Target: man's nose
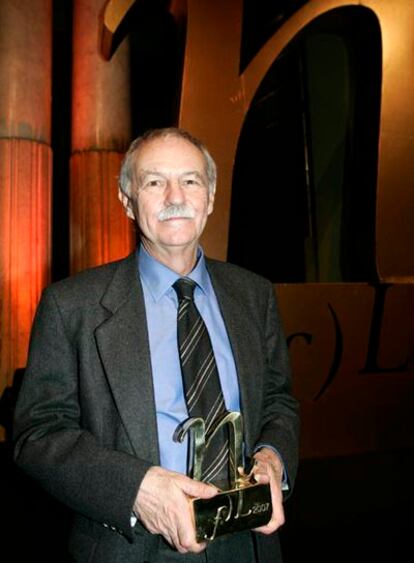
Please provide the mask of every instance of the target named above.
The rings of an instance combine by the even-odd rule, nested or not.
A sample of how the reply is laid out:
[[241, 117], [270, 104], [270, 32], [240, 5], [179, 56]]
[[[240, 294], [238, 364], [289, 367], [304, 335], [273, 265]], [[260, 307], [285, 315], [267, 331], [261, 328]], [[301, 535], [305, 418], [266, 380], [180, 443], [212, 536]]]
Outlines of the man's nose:
[[166, 192], [165, 193], [166, 202], [172, 204], [180, 204], [184, 202], [185, 197], [183, 189], [179, 182], [176, 180], [172, 179], [167, 182]]

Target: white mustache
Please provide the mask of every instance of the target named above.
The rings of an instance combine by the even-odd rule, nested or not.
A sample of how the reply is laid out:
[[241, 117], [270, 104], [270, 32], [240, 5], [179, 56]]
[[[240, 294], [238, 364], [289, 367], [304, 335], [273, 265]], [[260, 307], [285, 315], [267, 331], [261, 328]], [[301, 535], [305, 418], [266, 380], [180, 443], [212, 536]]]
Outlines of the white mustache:
[[175, 205], [171, 205], [161, 210], [158, 214], [158, 221], [164, 221], [168, 220], [172, 218], [187, 218], [191, 219], [195, 217], [194, 209], [185, 204], [179, 204]]

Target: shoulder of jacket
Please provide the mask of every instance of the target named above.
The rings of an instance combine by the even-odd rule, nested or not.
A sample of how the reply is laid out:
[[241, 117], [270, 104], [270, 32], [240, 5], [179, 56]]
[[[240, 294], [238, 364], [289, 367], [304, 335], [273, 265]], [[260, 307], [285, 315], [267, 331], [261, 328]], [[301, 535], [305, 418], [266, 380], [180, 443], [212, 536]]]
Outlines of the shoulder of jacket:
[[250, 284], [257, 285], [261, 287], [272, 286], [272, 283], [266, 278], [252, 271], [231, 263], [209, 258], [206, 257], [206, 262], [207, 268], [213, 275], [217, 273], [236, 280]]
[[83, 270], [71, 276], [53, 283], [46, 288], [45, 293], [53, 294], [56, 298], [63, 299], [67, 298], [74, 299], [81, 295], [84, 300], [93, 300], [100, 299], [111, 281], [114, 275], [122, 265], [135, 260], [135, 254], [133, 253], [125, 258], [105, 264]]

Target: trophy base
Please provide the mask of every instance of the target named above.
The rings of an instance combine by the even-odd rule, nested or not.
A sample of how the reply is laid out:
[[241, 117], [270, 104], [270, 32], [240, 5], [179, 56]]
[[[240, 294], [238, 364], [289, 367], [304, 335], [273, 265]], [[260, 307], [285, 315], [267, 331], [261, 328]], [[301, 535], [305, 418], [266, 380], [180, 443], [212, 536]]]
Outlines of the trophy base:
[[270, 485], [252, 484], [219, 493], [211, 499], [193, 499], [193, 504], [197, 542], [211, 541], [215, 538], [222, 535], [259, 527], [268, 523], [272, 515], [272, 507]]

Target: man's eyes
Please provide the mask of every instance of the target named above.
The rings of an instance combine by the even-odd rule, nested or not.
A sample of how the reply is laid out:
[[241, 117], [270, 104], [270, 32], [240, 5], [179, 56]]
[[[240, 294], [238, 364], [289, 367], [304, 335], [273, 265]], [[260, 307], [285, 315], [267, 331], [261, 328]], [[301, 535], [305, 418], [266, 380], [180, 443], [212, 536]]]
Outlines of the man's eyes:
[[[142, 181], [141, 187], [145, 189], [163, 189], [168, 185], [168, 180], [164, 178], [148, 178]], [[175, 180], [183, 187], [190, 187], [188, 188], [202, 187], [204, 184], [201, 178], [195, 177], [186, 177]]]
[[142, 182], [142, 187], [145, 188], [163, 188], [166, 182], [163, 179], [159, 178], [148, 178]]
[[198, 186], [202, 185], [202, 183], [199, 179], [195, 178], [187, 178], [182, 180], [182, 184], [184, 185], [191, 186]]

